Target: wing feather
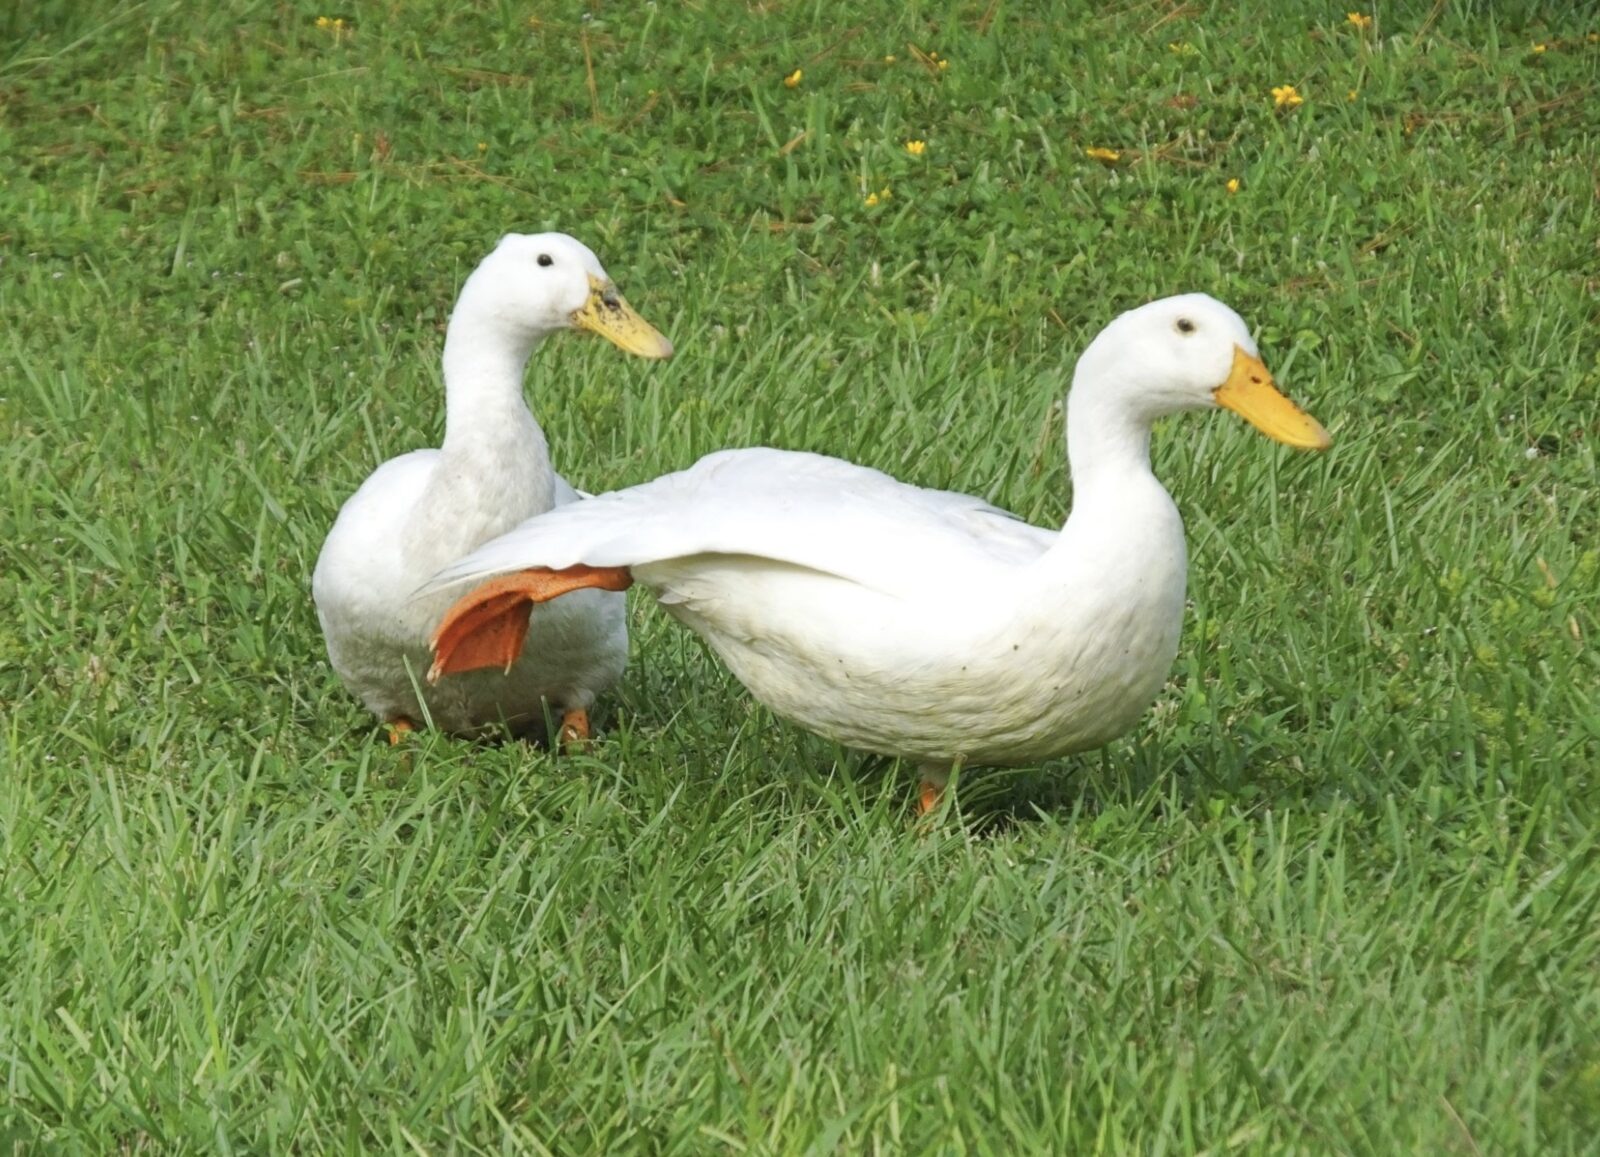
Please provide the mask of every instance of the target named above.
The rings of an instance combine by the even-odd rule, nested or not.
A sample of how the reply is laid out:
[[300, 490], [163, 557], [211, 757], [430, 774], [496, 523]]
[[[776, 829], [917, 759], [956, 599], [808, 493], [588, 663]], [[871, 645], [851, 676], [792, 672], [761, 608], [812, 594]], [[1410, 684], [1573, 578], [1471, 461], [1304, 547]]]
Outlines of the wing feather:
[[712, 453], [689, 468], [638, 486], [565, 505], [525, 522], [442, 571], [423, 590], [429, 591], [530, 567], [635, 566], [708, 554], [754, 556], [821, 571], [891, 594], [911, 593], [929, 567], [938, 569], [947, 584], [953, 571], [980, 580], [987, 571], [1031, 563], [1053, 543], [1057, 533], [1030, 525], [974, 496], [910, 486], [881, 472], [817, 454], [752, 447]]

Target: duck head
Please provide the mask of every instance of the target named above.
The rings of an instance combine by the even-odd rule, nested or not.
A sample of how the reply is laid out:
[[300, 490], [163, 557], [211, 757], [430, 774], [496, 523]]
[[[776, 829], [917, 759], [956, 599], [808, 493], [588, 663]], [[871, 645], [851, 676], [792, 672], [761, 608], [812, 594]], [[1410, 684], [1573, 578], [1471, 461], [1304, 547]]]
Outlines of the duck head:
[[532, 342], [558, 330], [575, 329], [599, 334], [625, 351], [648, 358], [668, 358], [674, 350], [670, 342], [626, 303], [590, 248], [564, 233], [507, 234], [466, 280], [457, 306], [482, 315], [487, 321]]
[[1205, 294], [1187, 294], [1158, 300], [1121, 314], [1097, 336], [1081, 358], [1074, 378], [1074, 391], [1087, 386], [1105, 400], [1115, 399], [1147, 422], [1180, 411], [1221, 407], [1235, 412], [1272, 439], [1299, 448], [1325, 450], [1332, 442], [1324, 428], [1279, 391], [1242, 319], [1230, 308]]

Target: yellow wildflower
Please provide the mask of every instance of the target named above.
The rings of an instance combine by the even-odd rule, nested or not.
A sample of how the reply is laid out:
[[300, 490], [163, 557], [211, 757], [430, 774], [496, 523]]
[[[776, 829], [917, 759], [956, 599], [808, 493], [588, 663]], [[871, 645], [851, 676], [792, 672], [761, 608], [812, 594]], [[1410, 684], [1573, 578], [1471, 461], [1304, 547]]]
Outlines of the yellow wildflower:
[[1274, 103], [1274, 107], [1278, 109], [1293, 108], [1303, 103], [1303, 99], [1293, 85], [1284, 85], [1272, 88], [1271, 93]]
[[332, 18], [325, 16], [320, 16], [315, 20], [316, 28], [333, 31], [337, 34], [346, 31], [349, 27], [349, 22], [342, 17]]
[[1352, 89], [1347, 91], [1347, 101], [1355, 101], [1358, 97], [1358, 90]]
[[1364, 31], [1372, 27], [1373, 21], [1372, 16], [1358, 12], [1352, 11], [1347, 13], [1347, 22], [1352, 25], [1358, 30]]
[[897, 57], [893, 54], [888, 54], [883, 57], [884, 63], [889, 64], [895, 63]]
[[1544, 43], [1536, 43], [1530, 46], [1533, 54], [1538, 55], [1546, 52], [1548, 46]]
[[907, 140], [904, 145], [906, 152], [912, 156], [920, 157], [926, 152], [926, 145], [925, 141], [918, 139], [913, 140]]
[[949, 60], [941, 58], [937, 60], [937, 66], [941, 71], [946, 70], [949, 66]]
[[1120, 160], [1121, 155], [1120, 151], [1101, 147], [1090, 147], [1085, 149], [1085, 154], [1088, 158], [1104, 162], [1109, 164], [1113, 164]]
[[785, 87], [792, 89], [798, 87], [803, 79], [803, 70], [797, 68], [793, 73], [785, 77], [783, 81]]
[[489, 146], [488, 146], [487, 142], [479, 141], [477, 144], [477, 150], [479, 153], [483, 153], [487, 151]]
[[1241, 185], [1240, 181], [1237, 177], [1229, 179], [1226, 183], [1227, 192], [1231, 195], [1237, 193]]
[[1195, 54], [1196, 50], [1190, 42], [1184, 41], [1173, 41], [1168, 44], [1168, 49], [1173, 55], [1186, 56]]
[[865, 204], [869, 207], [875, 206], [883, 202], [887, 202], [892, 196], [890, 187], [885, 186], [882, 190], [868, 194], [865, 199]]

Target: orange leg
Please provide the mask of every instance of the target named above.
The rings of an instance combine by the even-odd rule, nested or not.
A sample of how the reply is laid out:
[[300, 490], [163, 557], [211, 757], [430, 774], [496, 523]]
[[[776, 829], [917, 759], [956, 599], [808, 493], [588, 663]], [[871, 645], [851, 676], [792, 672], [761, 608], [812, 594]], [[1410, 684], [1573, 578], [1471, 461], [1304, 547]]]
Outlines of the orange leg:
[[525, 641], [532, 606], [582, 588], [624, 591], [633, 583], [627, 568], [596, 568], [580, 565], [562, 570], [532, 569], [501, 576], [483, 583], [458, 600], [444, 615], [430, 642], [435, 657], [426, 678], [431, 685], [445, 675], [498, 666], [508, 674]]
[[580, 750], [585, 747], [590, 737], [590, 727], [587, 712], [579, 707], [564, 713], [559, 731], [559, 742], [562, 750]]
[[952, 772], [961, 765], [959, 759], [954, 765], [934, 762], [923, 763], [920, 769], [920, 783], [917, 813], [919, 818], [930, 817], [939, 807], [943, 800], [945, 790]]
[[386, 725], [388, 733], [388, 742], [391, 747], [400, 744], [404, 735], [415, 730], [415, 725], [409, 718], [402, 715], [393, 717], [386, 721]]

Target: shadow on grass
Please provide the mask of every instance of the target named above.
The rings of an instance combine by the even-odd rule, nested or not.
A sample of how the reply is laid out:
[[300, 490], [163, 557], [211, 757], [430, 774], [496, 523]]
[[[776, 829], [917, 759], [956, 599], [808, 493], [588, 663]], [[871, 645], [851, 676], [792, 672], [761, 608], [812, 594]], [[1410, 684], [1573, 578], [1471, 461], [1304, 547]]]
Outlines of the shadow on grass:
[[[548, 754], [554, 750], [554, 739], [560, 728], [560, 717], [547, 709], [543, 717], [520, 722], [491, 725], [471, 735], [443, 731], [420, 723], [396, 742], [388, 725], [365, 715], [351, 721], [342, 731], [352, 742], [369, 741], [403, 747], [406, 738], [429, 734], [443, 735], [476, 748], [499, 749], [515, 744], [521, 744], [537, 752]], [[599, 743], [613, 732], [616, 722], [614, 709], [598, 704], [588, 711], [592, 739]], [[307, 721], [308, 728], [316, 729], [317, 719]]]
[[1232, 810], [1281, 809], [1292, 806], [1319, 806], [1340, 795], [1349, 796], [1356, 785], [1330, 772], [1308, 773], [1295, 766], [1295, 754], [1276, 743], [1254, 743], [1229, 736], [1184, 746], [1144, 743], [1130, 748], [1125, 744], [1025, 768], [972, 768], [961, 773], [955, 788], [960, 814], [973, 835], [996, 836], [1044, 819], [1081, 820], [1115, 809], [1159, 820], [1176, 812], [1207, 813], [1219, 806]]

